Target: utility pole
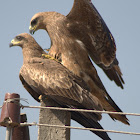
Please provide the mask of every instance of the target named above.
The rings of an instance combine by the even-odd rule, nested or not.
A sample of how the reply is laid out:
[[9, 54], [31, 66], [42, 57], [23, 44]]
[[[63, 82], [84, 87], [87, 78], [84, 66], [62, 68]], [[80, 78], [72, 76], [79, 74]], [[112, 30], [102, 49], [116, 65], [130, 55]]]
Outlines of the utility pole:
[[[45, 109], [40, 109], [39, 122], [39, 124], [46, 124], [57, 125], [70, 126], [71, 114], [70, 112], [66, 111], [57, 110]], [[39, 126], [38, 135], [38, 140], [70, 140], [70, 129], [62, 128], [53, 127]], [[47, 97], [48, 98], [42, 98], [41, 105], [43, 107], [50, 106], [61, 107], [58, 104], [51, 99]]]

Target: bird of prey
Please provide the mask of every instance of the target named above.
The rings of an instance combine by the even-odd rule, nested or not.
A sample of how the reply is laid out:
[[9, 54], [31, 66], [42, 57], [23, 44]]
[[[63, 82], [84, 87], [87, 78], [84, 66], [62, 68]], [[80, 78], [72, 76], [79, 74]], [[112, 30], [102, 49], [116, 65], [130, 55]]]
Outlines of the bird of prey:
[[[47, 31], [51, 39], [51, 47], [48, 54], [57, 59], [68, 69], [74, 74], [82, 78], [87, 84], [89, 88], [91, 93], [99, 99], [102, 104], [103, 108], [108, 111], [122, 112], [121, 110], [111, 98], [107, 92], [100, 79], [95, 68], [90, 60], [88, 52], [90, 52], [91, 57], [94, 59], [92, 56], [96, 56], [96, 63], [97, 61], [101, 67], [105, 62], [104, 68], [108, 62], [108, 69], [110, 66], [109, 73], [110, 75], [115, 74], [118, 78], [119, 74], [114, 71], [117, 67], [119, 71], [118, 65], [113, 65], [112, 63], [117, 60], [115, 57], [115, 44], [112, 36], [107, 27], [89, 0], [75, 0], [73, 8], [69, 15], [65, 16], [59, 13], [55, 12], [43, 12], [35, 14], [32, 18], [30, 24], [30, 33], [34, 34], [33, 33], [39, 29], [43, 29]], [[109, 114], [113, 120], [118, 120], [126, 124], [129, 124], [128, 120], [125, 115], [117, 115]], [[74, 18], [73, 12], [76, 13]], [[109, 66], [109, 61], [110, 61], [110, 65]], [[79, 8], [79, 12], [77, 11]], [[95, 23], [99, 23], [96, 25]], [[105, 59], [105, 55], [107, 59]], [[102, 25], [101, 23], [102, 20]]]
[[[56, 41], [58, 45], [58, 38], [60, 38], [60, 34], [68, 37], [67, 38], [67, 39], [71, 38], [72, 40], [77, 41], [81, 47], [85, 49], [93, 61], [105, 72], [109, 79], [114, 81], [117, 85], [123, 89], [124, 80], [123, 80], [121, 71], [116, 56], [116, 48], [115, 41], [112, 35], [104, 21], [92, 3], [91, 0], [74, 0], [74, 3], [72, 9], [68, 15], [66, 16], [59, 14], [54, 13], [54, 17], [52, 14], [47, 14], [44, 21], [44, 18], [45, 14], [41, 13], [37, 16], [37, 15], [32, 18], [31, 23], [30, 31], [33, 33], [35, 30], [42, 29], [46, 28], [46, 24], [47, 24], [48, 31], [52, 41], [52, 45], [56, 45]], [[56, 33], [54, 38], [53, 36], [52, 38], [52, 32]], [[59, 42], [63, 46], [63, 40]], [[55, 25], [57, 28], [52, 29]], [[51, 27], [50, 24], [54, 24]], [[83, 61], [84, 58], [80, 60]]]
[[[38, 98], [41, 95], [45, 95], [49, 97], [58, 103], [60, 106], [70, 108], [77, 108], [99, 110], [103, 110], [101, 105], [98, 99], [89, 92], [85, 82], [79, 77], [75, 75], [66, 68], [61, 64], [54, 60], [42, 58], [42, 53], [45, 53], [43, 49], [37, 43], [32, 36], [26, 33], [24, 33], [17, 35], [12, 41], [11, 40], [10, 47], [15, 46], [19, 46], [22, 48], [23, 56], [23, 65], [21, 68], [19, 76], [22, 83], [25, 88], [32, 96], [35, 100], [39, 101]], [[99, 113], [94, 113], [76, 112], [72, 112], [71, 116], [74, 120], [78, 122], [82, 125], [86, 127], [90, 127], [100, 129], [98, 128], [103, 129], [101, 125], [97, 122], [101, 119], [101, 114]], [[110, 140], [109, 136], [104, 132], [97, 132], [91, 131], [100, 137], [105, 140]]]

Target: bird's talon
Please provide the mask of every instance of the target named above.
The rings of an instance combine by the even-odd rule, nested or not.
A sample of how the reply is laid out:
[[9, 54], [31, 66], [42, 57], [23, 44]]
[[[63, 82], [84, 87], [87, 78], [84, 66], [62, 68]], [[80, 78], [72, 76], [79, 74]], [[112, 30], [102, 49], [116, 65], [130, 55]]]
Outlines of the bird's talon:
[[46, 51], [49, 51], [51, 49], [46, 49]]
[[55, 60], [55, 61], [60, 63], [58, 60], [51, 56], [46, 54], [42, 54], [43, 57], [47, 59]]
[[42, 100], [42, 96], [41, 94], [38, 98], [41, 102]]

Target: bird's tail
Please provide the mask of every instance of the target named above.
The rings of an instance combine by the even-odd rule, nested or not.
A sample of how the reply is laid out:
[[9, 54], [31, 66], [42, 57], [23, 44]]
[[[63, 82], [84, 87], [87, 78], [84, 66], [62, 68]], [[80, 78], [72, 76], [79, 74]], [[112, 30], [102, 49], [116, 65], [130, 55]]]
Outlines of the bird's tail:
[[[103, 128], [98, 122], [93, 120], [94, 119], [90, 119], [86, 117], [78, 112], [72, 112], [71, 114], [71, 118], [83, 126], [87, 128], [104, 129]], [[111, 140], [106, 132], [92, 131], [90, 131], [96, 134], [98, 136], [104, 140]]]

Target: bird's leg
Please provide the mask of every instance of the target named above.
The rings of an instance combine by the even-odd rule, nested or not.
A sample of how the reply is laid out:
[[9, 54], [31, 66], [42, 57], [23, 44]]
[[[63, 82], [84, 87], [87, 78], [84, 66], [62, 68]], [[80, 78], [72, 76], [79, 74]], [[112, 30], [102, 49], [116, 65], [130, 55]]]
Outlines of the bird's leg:
[[49, 52], [50, 48], [46, 49], [44, 49], [44, 50]]
[[40, 101], [41, 102], [43, 97], [42, 96], [41, 94], [38, 98]]
[[56, 60], [54, 61], [61, 63], [57, 60], [59, 59], [56, 59], [53, 57], [47, 54], [42, 54], [43, 57], [47, 59]]
[[48, 96], [46, 95], [41, 95], [37, 98], [41, 101], [40, 102], [44, 101], [44, 99], [48, 99]]
[[51, 50], [49, 49], [51, 48], [47, 49], [45, 50], [47, 51]]

